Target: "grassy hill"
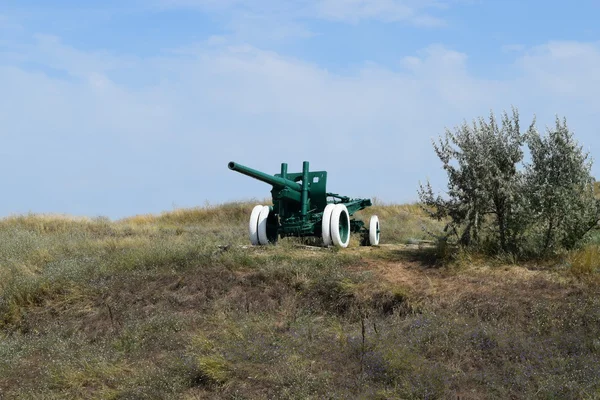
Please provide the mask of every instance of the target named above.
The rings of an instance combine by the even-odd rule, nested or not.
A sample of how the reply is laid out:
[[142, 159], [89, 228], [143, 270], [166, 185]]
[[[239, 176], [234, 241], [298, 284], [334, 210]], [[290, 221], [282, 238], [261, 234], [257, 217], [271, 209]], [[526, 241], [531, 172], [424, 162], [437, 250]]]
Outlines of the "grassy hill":
[[469, 399], [494, 398], [599, 398], [600, 394], [600, 286], [596, 270], [598, 251], [596, 245], [542, 264], [517, 265], [509, 259], [488, 260], [466, 252], [447, 258], [444, 250], [420, 245], [418, 239], [429, 239], [424, 230], [439, 231], [442, 226], [426, 219], [415, 205], [376, 205], [367, 211], [378, 214], [382, 224], [382, 247], [359, 247], [355, 238], [347, 250], [305, 247], [297, 240], [282, 240], [277, 247], [247, 247], [247, 219], [253, 204], [233, 203], [220, 206], [175, 211], [156, 216], [138, 216], [114, 222], [104, 219], [77, 219], [59, 216], [19, 216], [0, 220], [0, 398], [88, 398], [121, 399], [175, 398], [284, 399], [360, 398]]

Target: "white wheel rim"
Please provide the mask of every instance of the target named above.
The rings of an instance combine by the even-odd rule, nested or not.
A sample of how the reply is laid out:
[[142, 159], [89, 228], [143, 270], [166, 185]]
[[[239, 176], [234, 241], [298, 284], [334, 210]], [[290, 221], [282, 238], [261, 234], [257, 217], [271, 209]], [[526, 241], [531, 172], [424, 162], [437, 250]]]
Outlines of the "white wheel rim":
[[263, 208], [263, 205], [256, 205], [252, 210], [249, 222], [249, 235], [250, 241], [252, 245], [259, 245], [258, 230], [258, 219], [259, 215]]
[[323, 213], [322, 226], [322, 237], [324, 246], [330, 246], [332, 243], [330, 223], [331, 219], [332, 213], [335, 207], [335, 204], [328, 204], [325, 208]]
[[373, 246], [377, 246], [379, 244], [380, 238], [380, 226], [378, 217], [375, 215], [371, 217], [369, 225], [369, 244]]
[[269, 244], [267, 233], [267, 219], [269, 215], [270, 211], [269, 206], [263, 206], [259, 214], [257, 223], [258, 239], [260, 245], [265, 245]]
[[[349, 214], [345, 205], [341, 204], [337, 204], [333, 210], [330, 225], [331, 236], [333, 244], [340, 247], [345, 248], [348, 246], [350, 238], [350, 223]], [[340, 231], [340, 224], [345, 224], [346, 229], [346, 233], [344, 236]]]

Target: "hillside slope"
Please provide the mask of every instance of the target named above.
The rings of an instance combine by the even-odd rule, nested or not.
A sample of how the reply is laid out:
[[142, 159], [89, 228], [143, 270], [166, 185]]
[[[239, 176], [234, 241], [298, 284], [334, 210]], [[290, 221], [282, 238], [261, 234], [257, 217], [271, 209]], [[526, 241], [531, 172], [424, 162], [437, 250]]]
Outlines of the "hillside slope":
[[283, 240], [277, 247], [253, 248], [246, 246], [246, 221], [253, 204], [234, 203], [221, 206], [176, 211], [158, 216], [138, 216], [114, 222], [103, 219], [77, 219], [55, 216], [22, 216], [0, 220], [0, 398], [105, 398], [122, 399], [171, 398], [291, 399], [352, 398], [561, 398], [599, 398], [600, 390], [600, 288], [596, 274], [574, 274], [567, 260], [537, 265], [515, 265], [503, 260], [484, 260], [465, 253], [450, 264], [440, 262], [438, 249], [412, 244], [427, 237], [420, 225], [433, 232], [441, 226], [424, 219], [417, 206], [379, 205], [368, 211], [379, 215], [382, 223], [382, 246], [376, 248], [352, 246], [345, 251], [308, 247], [295, 240]]

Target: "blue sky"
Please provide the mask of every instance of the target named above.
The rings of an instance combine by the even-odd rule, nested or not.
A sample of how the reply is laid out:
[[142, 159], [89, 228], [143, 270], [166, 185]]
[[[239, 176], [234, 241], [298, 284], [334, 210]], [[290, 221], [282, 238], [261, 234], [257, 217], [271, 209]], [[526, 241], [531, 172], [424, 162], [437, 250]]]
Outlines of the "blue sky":
[[[388, 202], [415, 201], [418, 183], [429, 178], [436, 189], [444, 189], [445, 178], [430, 141], [465, 120], [518, 107], [525, 127], [536, 114], [538, 130], [553, 124], [555, 115], [566, 118], [580, 143], [596, 158], [600, 152], [600, 6], [597, 1], [569, 2], [457, 0], [154, 0], [66, 1], [2, 0], [0, 4], [0, 165], [3, 172], [0, 217], [25, 212], [117, 217], [223, 202], [268, 197], [270, 187], [226, 169], [230, 159], [275, 174], [283, 160], [297, 171], [306, 159], [314, 170], [329, 170], [329, 191], [360, 197], [376, 197]], [[597, 164], [593, 174], [600, 176]]]

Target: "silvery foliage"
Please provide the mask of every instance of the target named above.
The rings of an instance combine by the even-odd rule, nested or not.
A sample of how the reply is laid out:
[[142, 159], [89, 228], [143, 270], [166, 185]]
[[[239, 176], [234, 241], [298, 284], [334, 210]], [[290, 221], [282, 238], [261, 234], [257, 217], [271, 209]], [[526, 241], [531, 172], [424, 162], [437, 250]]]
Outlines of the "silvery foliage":
[[[521, 133], [518, 111], [513, 108], [511, 117], [504, 111], [500, 126], [492, 112], [488, 122], [481, 117], [470, 125], [466, 123], [452, 131], [447, 129], [444, 137], [433, 143], [434, 149], [448, 175], [448, 190], [446, 198], [434, 194], [430, 184], [420, 185], [419, 196], [422, 204], [431, 217], [439, 220], [449, 218], [450, 222], [446, 228], [446, 239], [454, 235], [462, 246], [486, 246], [489, 250], [516, 253], [539, 253], [541, 244], [544, 252], [557, 246], [571, 248], [597, 221], [598, 209], [597, 204], [589, 199], [589, 183], [594, 181], [590, 175], [590, 163], [575, 142], [565, 125], [560, 125], [544, 139], [537, 132], [533, 121], [526, 133]], [[532, 156], [531, 164], [523, 165], [525, 143], [529, 145]], [[545, 234], [550, 238], [547, 247], [539, 237]], [[563, 160], [570, 160], [568, 167]]]
[[526, 191], [532, 218], [535, 223], [531, 228], [531, 236], [535, 241], [536, 246], [542, 254], [562, 249], [572, 249], [588, 231], [597, 226], [600, 208], [594, 193], [594, 180], [591, 175], [592, 161], [589, 155], [577, 143], [569, 129], [565, 120], [561, 121], [557, 117], [553, 131], [548, 129], [546, 135], [542, 137], [536, 130], [531, 129], [527, 138], [532, 160], [526, 167]]

